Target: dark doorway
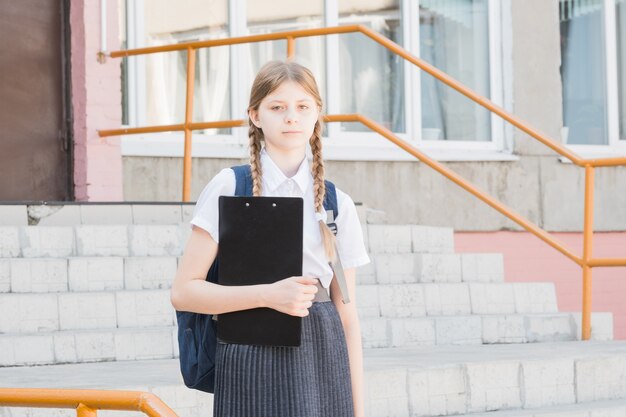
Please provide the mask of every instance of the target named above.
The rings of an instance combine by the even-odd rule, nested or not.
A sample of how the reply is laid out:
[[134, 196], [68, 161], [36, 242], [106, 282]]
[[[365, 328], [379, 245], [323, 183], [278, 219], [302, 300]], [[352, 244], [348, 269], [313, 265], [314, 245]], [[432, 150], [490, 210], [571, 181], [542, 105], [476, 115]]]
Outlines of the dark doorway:
[[73, 201], [72, 153], [69, 55], [69, 0], [0, 0], [0, 201], [19, 201], [42, 200]]

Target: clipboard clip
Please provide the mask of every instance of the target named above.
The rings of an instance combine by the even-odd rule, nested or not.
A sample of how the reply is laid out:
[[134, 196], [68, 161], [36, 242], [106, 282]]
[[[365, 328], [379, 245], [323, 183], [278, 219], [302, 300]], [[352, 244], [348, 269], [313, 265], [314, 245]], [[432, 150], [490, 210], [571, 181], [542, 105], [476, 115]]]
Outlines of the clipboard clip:
[[[335, 252], [335, 261], [330, 263], [331, 267], [338, 282], [341, 293], [343, 303], [346, 304], [350, 302], [348, 289], [343, 269], [339, 255], [336, 244], [334, 248]], [[337, 231], [337, 226], [334, 220], [334, 215], [332, 210], [327, 210], [327, 225], [331, 230], [336, 237]]]

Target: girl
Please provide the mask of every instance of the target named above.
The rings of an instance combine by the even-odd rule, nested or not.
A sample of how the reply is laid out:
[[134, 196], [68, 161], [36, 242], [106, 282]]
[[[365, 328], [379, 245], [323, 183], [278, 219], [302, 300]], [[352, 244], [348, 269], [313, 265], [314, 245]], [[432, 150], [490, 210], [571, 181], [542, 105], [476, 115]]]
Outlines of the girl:
[[[207, 273], [216, 256], [218, 248], [218, 196], [235, 194], [235, 174], [230, 168], [223, 169], [207, 185], [198, 199], [191, 222], [192, 232], [179, 265], [171, 291], [172, 304], [177, 310], [214, 314], [264, 307], [302, 318], [301, 347], [282, 347], [230, 344], [217, 340], [214, 417], [363, 417], [363, 365], [360, 327], [356, 308], [355, 285], [355, 268], [370, 261], [364, 246], [362, 232], [353, 201], [348, 195], [337, 189], [338, 214], [336, 219], [337, 233], [336, 238], [327, 226], [323, 202], [325, 191], [322, 151], [322, 102], [315, 79], [308, 69], [294, 62], [272, 61], [263, 66], [253, 82], [248, 110], [250, 162], [255, 196], [301, 197], [304, 201], [303, 240], [303, 275], [286, 278], [271, 284], [239, 286], [223, 286], [205, 281]], [[350, 302], [344, 305], [330, 262], [336, 244], [344, 269]], [[306, 154], [308, 142], [313, 158], [309, 164]]]

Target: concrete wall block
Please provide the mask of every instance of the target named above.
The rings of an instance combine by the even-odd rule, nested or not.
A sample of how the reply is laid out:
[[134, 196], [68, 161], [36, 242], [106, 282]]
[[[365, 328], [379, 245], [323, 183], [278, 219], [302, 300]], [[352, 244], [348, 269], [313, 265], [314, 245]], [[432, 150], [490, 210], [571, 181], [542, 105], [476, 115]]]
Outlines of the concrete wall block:
[[378, 286], [374, 285], [358, 285], [356, 288], [356, 295], [359, 317], [380, 317], [381, 315]]
[[90, 205], [80, 205], [81, 215], [81, 223], [84, 225], [124, 225], [132, 223], [132, 213], [131, 206], [126, 204], [101, 204]]
[[40, 292], [44, 293], [53, 292], [62, 292], [68, 290], [67, 259], [13, 259], [11, 262], [11, 291], [15, 293], [24, 292], [33, 293]]
[[356, 271], [356, 280], [357, 284], [374, 284], [377, 282], [376, 277], [375, 259], [374, 256], [370, 255], [370, 263], [357, 268]]
[[574, 384], [574, 362], [570, 359], [551, 359], [549, 360], [542, 360], [524, 361], [521, 363], [522, 371], [522, 398], [524, 408], [535, 408], [555, 405], [576, 403]]
[[406, 284], [402, 285], [379, 285], [379, 298], [381, 315], [385, 317], [418, 317], [426, 315], [426, 308], [423, 287], [417, 284]]
[[0, 294], [0, 333], [11, 333], [44, 332], [59, 330], [59, 321], [57, 299], [56, 294], [10, 294]]
[[132, 223], [136, 225], [139, 224], [180, 224], [182, 221], [182, 210], [180, 204], [161, 204], [157, 205], [143, 204], [132, 204]]
[[576, 397], [578, 402], [584, 402], [606, 400], [623, 398], [626, 391], [626, 358], [622, 356], [613, 356], [596, 357], [580, 359], [575, 361], [575, 381]]
[[510, 408], [521, 408], [522, 404], [521, 400], [520, 381], [520, 366], [518, 362], [512, 361], [495, 361], [491, 362], [483, 362], [469, 363], [465, 364], [469, 395], [469, 404], [468, 411], [472, 412], [489, 411]]
[[32, 334], [26, 335], [17, 335], [13, 334], [0, 336], [0, 366], [14, 366], [39, 365], [51, 363], [54, 359], [54, 354], [52, 342], [52, 337], [50, 334], [36, 335]]
[[390, 416], [397, 417], [410, 415], [409, 410], [409, 399], [407, 389], [407, 371], [396, 369], [392, 370], [382, 369], [368, 372], [368, 377], [364, 381], [364, 398], [365, 402], [364, 407], [368, 416]]
[[170, 288], [176, 274], [177, 268], [177, 261], [176, 257], [130, 257], [124, 259], [124, 274], [125, 288], [134, 290], [149, 289], [163, 289]]
[[134, 225], [130, 227], [130, 250], [133, 256], [176, 256], [182, 254], [183, 243], [181, 240], [181, 234], [180, 227], [175, 225]]
[[467, 409], [466, 399], [467, 397], [464, 368], [460, 365], [449, 365], [443, 368], [427, 369], [412, 369], [408, 371], [407, 381], [409, 396], [409, 404], [412, 416], [440, 416], [462, 414], [466, 413]]
[[69, 258], [69, 290], [75, 292], [106, 291], [122, 289], [124, 286], [124, 259], [120, 257], [82, 257], [78, 258]]
[[11, 289], [11, 259], [0, 259], [0, 293], [8, 293]]
[[481, 344], [482, 340], [482, 327], [481, 318], [477, 316], [454, 316], [450, 317], [438, 317], [434, 318], [436, 334], [436, 345], [460, 345], [472, 345]]
[[469, 283], [472, 313], [477, 314], [510, 314], [515, 313], [516, 309], [515, 298], [512, 284], [508, 283]]
[[22, 253], [24, 258], [41, 257], [65, 257], [70, 256], [75, 253], [75, 249], [74, 232], [72, 227], [50, 226], [27, 226], [21, 228]]
[[170, 326], [174, 324], [172, 312], [173, 308], [170, 301], [169, 291], [165, 290], [145, 290], [141, 291], [122, 291], [115, 294], [117, 314], [117, 319], [118, 327], [159, 326]]
[[172, 328], [171, 333], [172, 342], [173, 350], [173, 357], [178, 358], [180, 354], [178, 340], [178, 326], [177, 328], [176, 326]]
[[56, 332], [52, 334], [54, 347], [54, 363], [78, 363], [78, 358], [75, 335], [75, 332]]
[[417, 225], [412, 225], [411, 228], [413, 252], [422, 253], [454, 253], [454, 231], [452, 228], [444, 227], [437, 227]]
[[172, 331], [169, 327], [165, 329], [144, 329], [137, 331], [136, 329], [116, 332], [115, 337], [115, 342], [116, 360], [139, 360], [174, 358], [172, 338]]
[[116, 359], [114, 336], [113, 331], [107, 332], [76, 332], [74, 336], [77, 356], [77, 362], [81, 362], [108, 361]]
[[194, 205], [190, 204], [182, 204], [181, 207], [182, 222], [190, 228], [189, 225], [190, 222], [193, 217], [194, 207], [195, 209], [195, 203]]
[[390, 334], [387, 323], [387, 320], [383, 318], [364, 318], [360, 320], [363, 347], [367, 348], [387, 347], [389, 344]]
[[525, 322], [527, 341], [531, 343], [537, 342], [560, 341], [567, 341], [576, 340], [576, 327], [575, 322], [571, 314], [530, 314], [524, 316]]
[[0, 226], [0, 257], [6, 258], [9, 257], [18, 257], [21, 253], [19, 228], [14, 226]]
[[462, 267], [462, 280], [466, 282], [504, 282], [504, 265], [503, 254], [499, 253], [465, 253], [460, 254]]
[[76, 225], [77, 253], [82, 256], [128, 256], [129, 250], [128, 230], [126, 225]]
[[28, 206], [28, 216], [35, 220], [37, 226], [73, 226], [80, 223], [80, 205], [32, 205]]
[[[592, 312], [591, 317], [591, 336], [590, 340], [606, 341], [613, 340], [613, 314], [609, 312]], [[577, 336], [577, 340], [582, 340], [582, 313], [578, 312], [575, 312], [571, 313], [576, 325]]]
[[390, 341], [390, 347], [404, 347], [415, 346], [432, 345], [436, 344], [435, 325], [434, 320], [430, 318], [399, 318], [397, 319], [389, 319]]
[[415, 254], [416, 265], [415, 267], [417, 280], [421, 282], [462, 282], [460, 255], [456, 254]]
[[367, 225], [368, 240], [370, 252], [375, 253], [408, 253], [412, 252], [412, 244], [411, 225]]
[[426, 306], [426, 315], [466, 315], [471, 313], [471, 305], [468, 285], [464, 283], [430, 283], [426, 284], [422, 284]]
[[60, 326], [61, 330], [90, 329], [116, 328], [117, 324], [116, 316], [115, 297], [114, 293], [69, 293], [67, 294], [59, 294], [59, 306]]
[[0, 205], [0, 226], [23, 226], [28, 225], [28, 220], [27, 205]]
[[526, 330], [524, 316], [520, 315], [488, 315], [481, 316], [482, 322], [482, 335], [483, 343], [487, 344], [504, 343], [523, 343], [527, 342], [526, 337]]
[[517, 282], [519, 283], [512, 283], [514, 290], [516, 308], [516, 312], [521, 313], [549, 313], [558, 312], [556, 292], [554, 283]]
[[374, 261], [374, 265], [376, 276], [376, 281], [381, 284], [411, 283], [416, 282], [416, 269], [415, 255], [411, 254], [376, 254], [371, 256]]

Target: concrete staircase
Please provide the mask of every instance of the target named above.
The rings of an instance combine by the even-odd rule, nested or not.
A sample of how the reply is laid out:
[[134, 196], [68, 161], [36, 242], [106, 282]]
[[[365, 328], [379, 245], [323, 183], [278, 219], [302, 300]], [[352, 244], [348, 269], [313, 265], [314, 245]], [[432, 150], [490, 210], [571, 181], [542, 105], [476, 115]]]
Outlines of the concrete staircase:
[[[385, 224], [379, 213], [359, 207], [364, 231], [372, 262], [358, 271], [357, 298], [364, 345], [366, 405], [368, 417], [457, 415], [492, 411], [488, 416], [626, 416], [626, 343], [612, 341], [612, 315], [595, 312], [592, 319], [593, 342], [580, 342], [580, 313], [558, 312], [553, 283], [507, 283], [504, 279], [502, 254], [455, 254], [451, 228]], [[188, 224], [194, 205], [156, 204], [75, 204], [62, 206], [8, 205], [0, 207], [0, 386], [72, 387], [149, 390], [156, 393], [182, 416], [211, 415], [212, 396], [188, 390], [182, 385], [178, 370], [175, 313], [169, 302], [169, 287], [190, 230]], [[0, 416], [36, 415], [36, 409], [0, 409]]]

